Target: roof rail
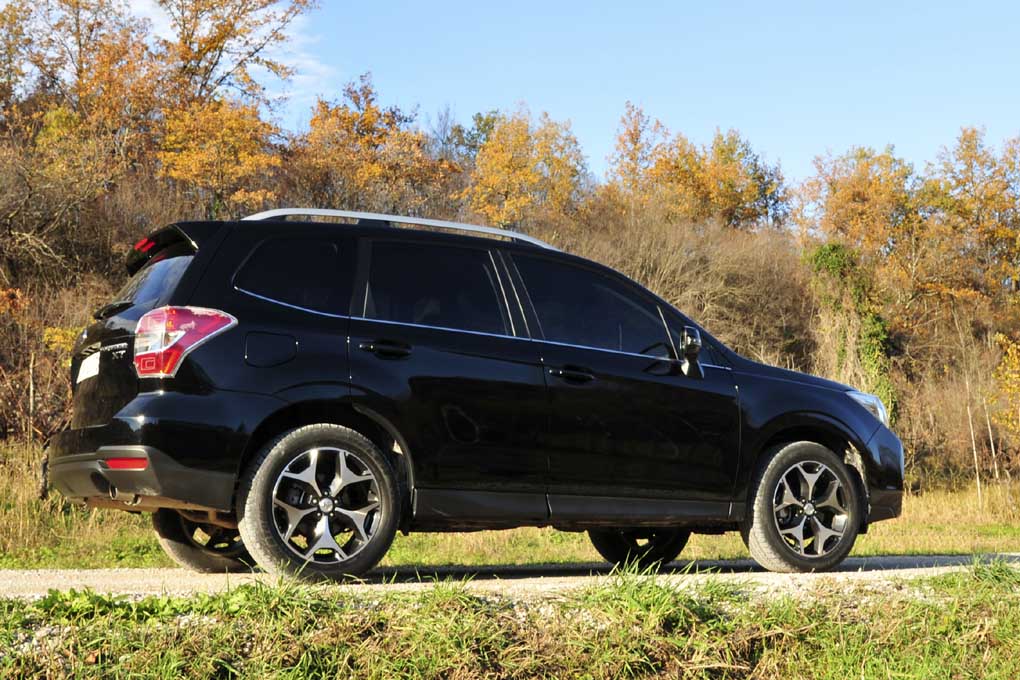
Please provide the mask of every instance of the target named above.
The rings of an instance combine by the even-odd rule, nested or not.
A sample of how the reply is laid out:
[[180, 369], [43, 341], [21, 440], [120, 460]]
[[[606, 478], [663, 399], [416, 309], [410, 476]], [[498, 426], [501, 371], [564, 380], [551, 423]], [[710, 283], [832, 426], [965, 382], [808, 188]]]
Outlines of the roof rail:
[[253, 221], [266, 220], [291, 216], [307, 216], [338, 217], [361, 220], [386, 222], [422, 226], [498, 236], [552, 250], [556, 248], [541, 240], [515, 231], [477, 225], [438, 220], [364, 212], [313, 208], [280, 208], [261, 212], [244, 217], [241, 221]]

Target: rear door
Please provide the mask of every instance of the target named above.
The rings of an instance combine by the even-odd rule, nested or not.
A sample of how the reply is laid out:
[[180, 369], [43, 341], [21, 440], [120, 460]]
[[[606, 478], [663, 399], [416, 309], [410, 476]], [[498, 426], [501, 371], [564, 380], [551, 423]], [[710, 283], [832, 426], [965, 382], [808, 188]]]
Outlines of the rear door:
[[681, 374], [673, 365], [674, 349], [656, 299], [634, 283], [601, 269], [545, 256], [514, 253], [513, 258], [527, 292], [528, 306], [533, 309], [541, 339], [536, 342], [545, 363], [549, 395], [549, 429], [543, 442], [550, 455], [550, 504], [553, 520], [596, 514], [612, 515], [614, 508], [588, 505], [576, 496], [670, 499], [688, 503], [691, 514], [726, 514], [737, 463], [738, 441], [738, 411], [735, 386], [728, 370], [705, 370], [703, 379]]
[[542, 370], [523, 327], [520, 311], [507, 304], [505, 273], [500, 260], [486, 247], [457, 241], [448, 243], [410, 236], [394, 239], [363, 240], [350, 329], [351, 378], [355, 402], [386, 417], [406, 438], [412, 462], [416, 497], [416, 515], [481, 521], [508, 520], [542, 520], [546, 517], [545, 488], [548, 462], [536, 442], [544, 426], [546, 399]]

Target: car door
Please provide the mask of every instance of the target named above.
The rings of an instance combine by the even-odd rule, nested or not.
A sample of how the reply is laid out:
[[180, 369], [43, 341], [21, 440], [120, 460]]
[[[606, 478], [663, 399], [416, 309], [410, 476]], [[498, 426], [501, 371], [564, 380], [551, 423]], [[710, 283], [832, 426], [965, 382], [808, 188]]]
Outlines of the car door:
[[543, 376], [534, 347], [524, 332], [522, 314], [507, 305], [505, 271], [487, 247], [403, 237], [364, 241], [350, 329], [350, 361], [355, 403], [383, 415], [405, 437], [413, 466], [416, 518], [479, 521], [543, 521], [547, 515], [544, 497], [549, 463], [537, 442], [544, 427], [546, 396]]
[[583, 497], [675, 500], [675, 505], [650, 504], [653, 513], [668, 507], [673, 514], [726, 516], [738, 460], [738, 396], [729, 370], [707, 367], [700, 376], [679, 371], [672, 342], [657, 300], [635, 284], [610, 271], [561, 258], [517, 253], [512, 256], [522, 285], [543, 360], [549, 396], [548, 429], [542, 441], [550, 457], [549, 502], [553, 519], [579, 519], [642, 512], [634, 503], [587, 502]]

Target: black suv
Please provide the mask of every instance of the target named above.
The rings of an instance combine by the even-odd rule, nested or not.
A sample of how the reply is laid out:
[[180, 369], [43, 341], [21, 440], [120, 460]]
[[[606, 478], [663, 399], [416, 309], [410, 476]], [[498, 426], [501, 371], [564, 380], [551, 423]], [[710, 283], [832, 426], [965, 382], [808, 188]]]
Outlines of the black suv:
[[[340, 211], [283, 209], [232, 222], [178, 222], [136, 242], [126, 264], [131, 278], [77, 341], [73, 357], [74, 408], [70, 428], [49, 443], [49, 479], [65, 496], [98, 507], [151, 513], [162, 546], [179, 563], [204, 571], [236, 570], [252, 565], [314, 579], [364, 573], [382, 558], [397, 531], [454, 531], [536, 526], [588, 532], [595, 547], [608, 561], [652, 564], [674, 560], [692, 533], [740, 531], [754, 558], [769, 570], [823, 570], [839, 564], [869, 523], [900, 514], [904, 457], [880, 399], [823, 379], [755, 363], [734, 353], [660, 298], [610, 268], [570, 255], [516, 232], [430, 220]], [[344, 218], [347, 224], [285, 220], [288, 215]]]

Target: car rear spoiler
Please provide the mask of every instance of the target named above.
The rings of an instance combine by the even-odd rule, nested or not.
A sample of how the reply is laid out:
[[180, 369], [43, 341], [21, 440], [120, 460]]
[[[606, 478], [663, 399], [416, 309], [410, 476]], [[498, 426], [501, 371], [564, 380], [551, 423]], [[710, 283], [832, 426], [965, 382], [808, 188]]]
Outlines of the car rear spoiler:
[[125, 264], [129, 275], [133, 275], [161, 251], [169, 246], [183, 243], [189, 245], [194, 252], [198, 251], [201, 246], [213, 238], [223, 227], [223, 222], [202, 221], [174, 223], [153, 232], [135, 243], [127, 256]]

